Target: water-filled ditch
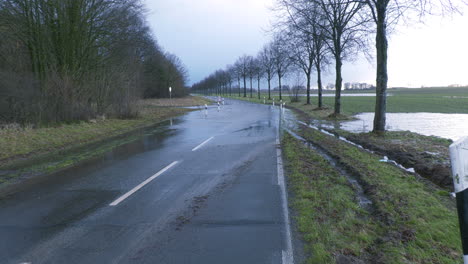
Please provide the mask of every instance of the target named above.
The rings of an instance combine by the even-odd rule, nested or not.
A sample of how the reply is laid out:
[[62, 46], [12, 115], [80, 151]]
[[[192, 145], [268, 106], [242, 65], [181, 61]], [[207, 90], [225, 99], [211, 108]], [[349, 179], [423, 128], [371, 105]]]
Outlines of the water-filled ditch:
[[[386, 129], [390, 131], [409, 131], [423, 135], [430, 136], [434, 136], [451, 139], [455, 141], [468, 134], [468, 114], [454, 114], [432, 113], [387, 113], [386, 118]], [[357, 120], [342, 122], [338, 122], [318, 120], [313, 121], [314, 125], [332, 129], [340, 129], [355, 133], [369, 132], [372, 130], [373, 126], [374, 113], [362, 113], [354, 116], [358, 119]]]

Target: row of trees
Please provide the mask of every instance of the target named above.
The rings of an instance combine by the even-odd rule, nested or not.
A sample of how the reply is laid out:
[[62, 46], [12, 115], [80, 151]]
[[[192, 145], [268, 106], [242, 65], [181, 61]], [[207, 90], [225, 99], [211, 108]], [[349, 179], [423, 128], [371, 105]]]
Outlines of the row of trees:
[[[427, 14], [445, 14], [457, 12], [457, 6], [450, 0], [296, 0], [277, 0], [277, 8], [281, 15], [275, 25], [276, 30], [272, 42], [264, 47], [255, 58], [248, 56], [240, 57], [234, 65], [218, 71], [197, 84], [193, 88], [200, 91], [223, 92], [216, 87], [226, 87], [225, 79], [244, 79], [244, 97], [246, 88], [245, 78], [253, 79], [251, 73], [257, 71], [258, 76], [263, 76], [268, 82], [269, 100], [270, 98], [270, 82], [274, 75], [278, 80], [280, 98], [282, 97], [281, 80], [289, 71], [299, 71], [303, 72], [307, 81], [307, 104], [310, 104], [310, 90], [312, 73], [316, 72], [318, 91], [318, 107], [322, 108], [322, 71], [329, 65], [334, 65], [335, 73], [335, 91], [334, 116], [339, 115], [341, 111], [342, 67], [344, 61], [355, 59], [360, 52], [375, 55], [376, 63], [376, 105], [373, 132], [385, 132], [385, 122], [388, 75], [387, 71], [388, 49], [387, 33], [402, 21], [419, 20]], [[375, 52], [370, 52], [371, 42], [375, 47]], [[231, 76], [228, 78], [222, 78], [218, 76]], [[375, 41], [368, 37], [375, 36]], [[458, 4], [466, 2], [458, 0]]]
[[0, 123], [38, 123], [59, 122], [90, 119], [97, 115], [112, 114], [122, 118], [136, 116], [135, 101], [142, 97], [168, 97], [168, 87], [172, 85], [174, 96], [180, 96], [186, 93], [187, 74], [180, 60], [174, 55], [163, 52], [150, 32], [143, 17], [142, 7], [137, 0], [0, 0], [0, 81]]
[[[289, 71], [292, 67], [292, 62], [290, 59], [287, 47], [283, 45], [284, 40], [278, 34], [274, 41], [264, 46], [262, 50], [255, 56], [244, 55], [238, 58], [234, 64], [228, 66], [224, 69], [218, 70], [201, 81], [192, 86], [192, 91], [200, 92], [222, 94], [227, 94], [238, 93], [239, 96], [247, 97], [248, 93], [253, 98], [254, 82], [256, 86], [256, 96], [260, 99], [260, 85], [262, 80], [266, 80], [268, 84], [268, 99], [271, 100], [271, 93], [272, 81], [274, 77], [278, 77], [280, 96], [282, 100], [282, 79]], [[236, 83], [238, 85], [233, 87]]]

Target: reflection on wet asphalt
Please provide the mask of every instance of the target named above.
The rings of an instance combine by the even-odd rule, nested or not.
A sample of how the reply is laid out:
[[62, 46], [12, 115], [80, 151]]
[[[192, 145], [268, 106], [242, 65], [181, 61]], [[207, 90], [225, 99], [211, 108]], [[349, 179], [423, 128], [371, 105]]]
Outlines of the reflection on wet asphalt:
[[[248, 263], [281, 263], [285, 242], [280, 192], [277, 177], [275, 141], [278, 127], [279, 110], [270, 106], [228, 100], [219, 112], [214, 108], [209, 108], [207, 118], [202, 111], [196, 111], [145, 130], [139, 138], [80, 165], [41, 179], [41, 180], [24, 186], [15, 193], [0, 199], [0, 254], [2, 263]], [[110, 203], [174, 161], [180, 162], [143, 187], [116, 206], [109, 206]], [[210, 137], [214, 138], [195, 151], [191, 150]]]

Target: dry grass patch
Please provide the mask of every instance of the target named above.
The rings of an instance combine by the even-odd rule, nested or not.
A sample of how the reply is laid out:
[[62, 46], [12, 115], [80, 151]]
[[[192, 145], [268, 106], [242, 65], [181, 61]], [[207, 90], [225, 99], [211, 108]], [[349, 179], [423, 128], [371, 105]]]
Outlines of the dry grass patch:
[[139, 103], [143, 106], [165, 107], [181, 107], [198, 106], [211, 103], [213, 102], [209, 100], [201, 97], [193, 96], [186, 96], [188, 97], [179, 98], [167, 99], [169, 98], [153, 99], [145, 99], [140, 101]]

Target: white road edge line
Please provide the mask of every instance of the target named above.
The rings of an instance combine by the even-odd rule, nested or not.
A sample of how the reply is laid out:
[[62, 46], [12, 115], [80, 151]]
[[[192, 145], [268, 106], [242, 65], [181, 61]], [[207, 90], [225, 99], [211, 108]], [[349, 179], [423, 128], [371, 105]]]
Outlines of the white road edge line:
[[168, 170], [172, 167], [179, 163], [179, 161], [175, 161], [170, 164], [140, 184], [117, 199], [108, 205], [111, 206], [116, 206], [143, 187], [150, 182]]
[[286, 250], [282, 250], [282, 264], [294, 264], [293, 250], [291, 232], [290, 225], [290, 221], [288, 207], [288, 203], [285, 183], [284, 172], [283, 167], [282, 154], [280, 146], [279, 133], [279, 129], [276, 140], [277, 148], [277, 166], [278, 184], [280, 187], [282, 202], [282, 206], [284, 218], [285, 227], [286, 245]]
[[206, 140], [196, 147], [192, 149], [192, 151], [196, 151], [197, 150], [207, 143], [215, 137], [210, 137], [210, 138]]

